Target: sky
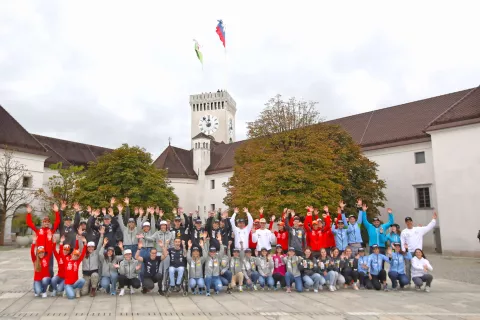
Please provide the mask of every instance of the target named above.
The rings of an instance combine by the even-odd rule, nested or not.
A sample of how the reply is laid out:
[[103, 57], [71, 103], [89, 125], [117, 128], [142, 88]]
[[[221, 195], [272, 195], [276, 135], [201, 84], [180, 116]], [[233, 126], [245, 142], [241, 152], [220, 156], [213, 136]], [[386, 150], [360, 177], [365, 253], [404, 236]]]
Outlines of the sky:
[[[37, 1], [0, 1], [0, 104], [31, 133], [113, 148], [125, 143], [142, 146], [156, 158], [164, 149], [170, 136], [172, 145], [190, 149], [190, 118], [189, 95], [226, 89], [237, 102], [236, 127], [237, 140], [246, 139], [246, 122], [255, 120], [269, 99], [277, 94], [300, 99], [317, 101], [322, 117], [328, 120], [474, 87], [480, 85], [480, 43], [477, 39], [480, 26], [478, 1], [402, 1], [401, 6], [389, 1], [216, 1], [59, 1], [47, 0]], [[226, 52], [215, 31], [217, 19], [223, 19], [226, 27]], [[195, 56], [193, 38], [200, 43], [204, 57], [204, 69]]]

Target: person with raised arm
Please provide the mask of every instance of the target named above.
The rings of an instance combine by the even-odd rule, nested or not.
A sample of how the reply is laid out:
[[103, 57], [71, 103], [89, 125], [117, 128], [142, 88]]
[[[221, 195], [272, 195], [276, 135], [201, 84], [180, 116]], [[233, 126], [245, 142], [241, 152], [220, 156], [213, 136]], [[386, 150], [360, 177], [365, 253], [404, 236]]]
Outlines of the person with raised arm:
[[137, 224], [135, 224], [135, 219], [130, 216], [129, 198], [128, 197], [124, 199], [125, 209], [125, 216], [127, 223], [125, 227], [124, 218], [122, 214], [124, 208], [122, 204], [118, 203], [117, 207], [118, 211], [118, 215], [116, 217], [120, 229], [123, 233], [123, 248], [132, 250], [132, 255], [135, 256], [138, 248], [138, 239], [137, 234], [142, 231], [141, 218], [137, 218]]
[[232, 230], [234, 234], [235, 248], [240, 248], [240, 244], [241, 240], [244, 244], [247, 244], [249, 239], [249, 235], [252, 229], [253, 225], [253, 219], [247, 208], [243, 208], [243, 212], [247, 215], [248, 223], [249, 224], [245, 225], [245, 219], [238, 219], [236, 226], [236, 217], [239, 211], [239, 208], [234, 208], [234, 213], [230, 219]]
[[186, 223], [187, 217], [182, 207], [179, 207], [178, 210], [174, 208], [172, 211], [174, 215], [174, 225], [170, 228], [170, 232], [174, 235], [175, 238], [179, 238], [182, 240], [187, 242], [189, 239], [187, 232], [186, 234], [186, 229], [182, 224], [182, 215], [184, 218]]
[[[149, 256], [145, 258], [140, 255], [140, 249], [136, 254], [135, 259], [143, 263], [144, 269], [143, 279], [142, 286], [142, 293], [145, 294], [149, 292], [154, 289], [155, 283], [157, 283], [158, 288], [158, 292], [161, 296], [163, 293], [163, 289], [162, 285], [163, 279], [163, 269], [161, 265], [162, 263], [168, 255], [164, 255], [163, 251], [159, 254], [156, 248], [151, 248], [150, 251]], [[143, 242], [139, 240], [138, 245], [139, 249], [143, 247]]]
[[50, 249], [47, 251], [44, 246], [37, 246], [37, 238], [36, 234], [32, 234], [31, 257], [32, 261], [34, 265], [34, 288], [35, 296], [42, 296], [42, 298], [47, 298], [47, 289], [51, 282], [50, 271], [49, 273], [50, 265], [50, 256], [52, 253], [51, 245], [52, 235], [48, 235], [47, 239]]
[[205, 288], [205, 283], [203, 275], [203, 266], [207, 258], [206, 254], [202, 256], [200, 254], [200, 250], [203, 250], [204, 242], [200, 241], [200, 247], [192, 247], [192, 242], [190, 239], [188, 242], [187, 262], [189, 281], [189, 286], [193, 294], [200, 294]]
[[[108, 214], [106, 208], [102, 208], [103, 220], [103, 227], [105, 228], [104, 233], [104, 238], [108, 238], [109, 240], [107, 247], [116, 247], [117, 245], [117, 237], [116, 235], [119, 228], [119, 223], [115, 217], [114, 219], [114, 214], [113, 207], [109, 207], [108, 210]], [[115, 198], [111, 198], [111, 204], [115, 203]], [[100, 240], [94, 245], [100, 244], [101, 246], [101, 241]], [[96, 228], [99, 229], [99, 227]]]
[[[382, 266], [383, 262], [389, 262], [389, 258], [383, 254], [380, 253], [380, 247], [376, 244], [372, 244], [372, 253], [368, 257], [369, 280], [371, 281], [373, 287], [377, 290], [381, 290], [383, 286], [384, 291], [388, 291], [387, 282], [386, 284], [387, 277], [386, 272]], [[386, 253], [391, 252], [391, 248], [389, 248]]]
[[[273, 231], [273, 233], [276, 239], [277, 245], [281, 246], [284, 253], [286, 253], [288, 250], [289, 233], [286, 229], [285, 227], [285, 223], [281, 221], [280, 220], [277, 224], [277, 229], [279, 230]], [[274, 221], [275, 223], [276, 216], [272, 215], [270, 221], [269, 228], [272, 232]]]
[[[272, 248], [271, 244], [274, 240], [274, 236], [270, 230], [266, 227], [266, 219], [262, 217], [259, 221], [260, 225], [260, 227], [256, 230], [255, 231], [252, 236], [252, 241], [257, 244], [256, 245], [256, 249], [258, 253], [259, 252], [264, 248], [266, 248], [269, 252]], [[260, 210], [260, 211], [263, 217], [263, 206]]]
[[302, 257], [295, 254], [296, 250], [294, 247], [290, 247], [287, 256], [282, 258], [283, 262], [286, 266], [286, 270], [285, 279], [287, 289], [286, 293], [291, 293], [291, 286], [294, 282], [295, 288], [297, 292], [303, 292], [303, 283], [299, 266], [302, 260]]
[[82, 272], [85, 283], [81, 290], [81, 295], [86, 296], [89, 292], [91, 297], [93, 297], [96, 295], [96, 291], [100, 278], [99, 272], [100, 268], [99, 252], [101, 251], [105, 231], [105, 227], [101, 226], [99, 229], [100, 234], [100, 238], [99, 243], [95, 248], [95, 242], [87, 242], [87, 251], [82, 264]]
[[[186, 259], [187, 249], [184, 243], [180, 238], [176, 238], [173, 240], [174, 244], [172, 248], [168, 248], [168, 252], [170, 264], [169, 269], [169, 283], [171, 291], [179, 292], [184, 289], [181, 286], [185, 269], [185, 265]], [[172, 240], [167, 240], [166, 244], [167, 243]], [[175, 273], [177, 276], [175, 280]]]
[[68, 245], [72, 250], [75, 246], [77, 232], [80, 225], [81, 210], [81, 206], [76, 202], [72, 205], [75, 212], [73, 224], [72, 223], [72, 219], [70, 216], [66, 215], [64, 210], [66, 209], [67, 205], [66, 201], [61, 201], [60, 212], [60, 220], [59, 228], [60, 236], [64, 236], [65, 240], [64, 244]]
[[[136, 289], [140, 288], [141, 283], [138, 277], [140, 271], [142, 266], [141, 262], [138, 261], [132, 258], [132, 253], [130, 249], [123, 249], [121, 242], [119, 245], [122, 250], [124, 259], [118, 264], [113, 267], [118, 269], [119, 274], [118, 279], [120, 291], [119, 296], [123, 296], [125, 293], [124, 287], [130, 288], [130, 294], [134, 294]], [[165, 248], [164, 252], [167, 250]]]
[[410, 252], [408, 252], [408, 244], [405, 245], [405, 252], [401, 250], [401, 242], [394, 242], [392, 245], [394, 249], [393, 253], [390, 251], [387, 255], [390, 260], [390, 269], [388, 273], [388, 277], [389, 277], [392, 283], [392, 289], [397, 291], [398, 287], [398, 283], [400, 284], [400, 288], [403, 289], [406, 284], [408, 286], [409, 280], [405, 273], [405, 261], [413, 259]]
[[[101, 263], [101, 273], [100, 286], [105, 290], [107, 294], [116, 295], [116, 287], [118, 279], [118, 271], [115, 266], [124, 258], [120, 255], [115, 255], [115, 248], [111, 247], [105, 247], [108, 243], [108, 239], [104, 238], [102, 243], [101, 248], [98, 252], [99, 260]], [[97, 245], [100, 246], [100, 244]]]
[[412, 259], [411, 265], [412, 275], [412, 279], [415, 285], [416, 290], [421, 290], [422, 283], [425, 283], [424, 292], [430, 292], [431, 284], [433, 280], [433, 276], [427, 272], [434, 270], [430, 263], [426, 258], [422, 250], [417, 248], [414, 253], [414, 257]]
[[360, 247], [362, 247], [363, 239], [362, 240], [361, 230], [360, 226], [361, 226], [363, 218], [361, 213], [362, 201], [361, 199], [357, 199], [357, 208], [359, 209], [358, 220], [356, 216], [352, 214], [348, 218], [348, 222], [344, 210], [346, 205], [343, 200], [339, 202], [339, 206], [341, 210], [342, 215], [342, 219], [347, 227], [348, 246], [352, 249], [352, 255], [356, 256]]
[[206, 292], [206, 296], [210, 296], [210, 290], [212, 285], [216, 294], [217, 294], [221, 291], [222, 287], [222, 283], [220, 279], [219, 280], [220, 275], [221, 261], [224, 254], [224, 248], [222, 243], [220, 246], [220, 250], [218, 251], [213, 247], [209, 247], [209, 239], [206, 239], [204, 243], [203, 254], [206, 258], [205, 265], [205, 278]]
[[[392, 209], [388, 208], [387, 210], [389, 217], [388, 222], [381, 224], [380, 219], [377, 217], [373, 218], [373, 223], [370, 223], [367, 218], [367, 206], [364, 202], [362, 205], [362, 217], [364, 225], [367, 230], [369, 237], [370, 254], [372, 253], [373, 246], [376, 245], [378, 249], [380, 254], [384, 255], [386, 253], [385, 249], [386, 237], [386, 232], [389, 227], [394, 223], [394, 216], [392, 212]], [[383, 268], [383, 262], [382, 264], [382, 270]]]
[[[338, 227], [338, 229], [334, 223], [332, 226], [332, 233], [334, 234], [335, 238], [336, 247], [342, 254], [348, 245], [348, 232], [346, 228], [344, 228], [345, 224], [343, 219], [341, 220], [337, 220], [336, 222]], [[341, 214], [341, 210], [342, 209], [338, 208], [338, 213]]]
[[83, 248], [81, 254], [78, 249], [74, 249], [71, 255], [71, 257], [68, 261], [65, 267], [65, 290], [67, 298], [70, 299], [80, 298], [80, 290], [84, 285], [86, 281], [82, 278], [78, 278], [79, 270], [79, 266], [85, 256], [87, 249], [87, 242], [85, 237], [82, 237]]
[[359, 277], [358, 268], [358, 257], [354, 255], [352, 249], [349, 247], [347, 247], [342, 255], [343, 262], [341, 263], [342, 267], [341, 269], [341, 273], [345, 279], [344, 289], [351, 285], [353, 290], [358, 290], [357, 281]]
[[[407, 227], [402, 231], [400, 236], [401, 240], [402, 250], [405, 251], [405, 243], [410, 250], [414, 250], [419, 249], [423, 250], [423, 236], [434, 228], [436, 224], [437, 217], [438, 217], [436, 212], [434, 212], [432, 218], [432, 219], [428, 225], [423, 227], [414, 227], [413, 220], [411, 217], [406, 217], [405, 222]], [[406, 269], [406, 273], [410, 284], [411, 278], [411, 260], [406, 260], [405, 263]]]
[[65, 282], [64, 284], [65, 278], [65, 268], [67, 263], [71, 258], [70, 254], [72, 249], [78, 249], [78, 236], [76, 236], [75, 247], [71, 248], [69, 244], [64, 244], [65, 236], [61, 236], [60, 241], [59, 251], [57, 253], [56, 246], [56, 241], [54, 236], [52, 240], [52, 245], [53, 253], [57, 262], [58, 268], [57, 276], [56, 274], [52, 279], [51, 282], [52, 291], [51, 296], [54, 297], [57, 295], [57, 292], [64, 292]]
[[[284, 226], [289, 233], [289, 252], [290, 248], [294, 248], [295, 252], [295, 256], [300, 257], [303, 255], [303, 251], [306, 246], [306, 240], [305, 229], [299, 225], [300, 223], [300, 219], [299, 215], [294, 217], [293, 227], [291, 227], [287, 224]], [[292, 214], [291, 212], [288, 214]]]

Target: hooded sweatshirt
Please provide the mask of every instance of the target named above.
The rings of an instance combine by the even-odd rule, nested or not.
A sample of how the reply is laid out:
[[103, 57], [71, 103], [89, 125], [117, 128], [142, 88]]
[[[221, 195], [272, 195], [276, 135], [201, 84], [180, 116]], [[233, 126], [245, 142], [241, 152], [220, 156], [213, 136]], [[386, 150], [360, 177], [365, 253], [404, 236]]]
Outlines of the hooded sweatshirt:
[[150, 238], [155, 240], [154, 241], [154, 246], [157, 250], [157, 252], [161, 252], [163, 249], [159, 246], [158, 241], [160, 240], [162, 241], [165, 246], [167, 241], [169, 242], [168, 248], [169, 246], [169, 248], [173, 247], [173, 243], [175, 238], [173, 233], [172, 233], [168, 230], [165, 231], [159, 230], [155, 232], [155, 234]]
[[111, 277], [112, 274], [117, 274], [118, 270], [113, 266], [119, 263], [122, 259], [123, 261], [123, 256], [119, 255], [115, 256], [115, 255], [112, 256], [112, 260], [109, 259], [105, 257], [105, 247], [102, 246], [100, 251], [98, 251], [98, 254], [99, 260], [101, 264], [101, 276], [104, 277]]
[[98, 244], [96, 249], [92, 253], [88, 253], [86, 254], [82, 264], [82, 274], [85, 276], [89, 276], [93, 274], [94, 273], [98, 273], [99, 269], [100, 269], [99, 252], [101, 252], [102, 246], [101, 247], [100, 243], [103, 244], [103, 235], [100, 236], [99, 244]]
[[[119, 225], [119, 227], [122, 231], [123, 235], [123, 245], [125, 246], [134, 245], [138, 245], [138, 241], [137, 234], [142, 232], [142, 227], [141, 225], [142, 221], [140, 217], [137, 218], [137, 225], [132, 229], [130, 229], [127, 224], [127, 226], [125, 226], [123, 217], [121, 211], [116, 217], [118, 221]], [[130, 211], [129, 207], [126, 207], [126, 217], [130, 217]]]
[[415, 277], [421, 277], [425, 274], [427, 273], [424, 269], [424, 265], [427, 265], [427, 270], [432, 272], [433, 268], [427, 259], [423, 258], [419, 259], [416, 256], [412, 258], [411, 263], [411, 274], [412, 278]]
[[139, 261], [132, 258], [133, 259], [127, 260], [123, 259], [120, 263], [119, 268], [118, 270], [119, 274], [126, 276], [127, 279], [132, 279], [137, 278], [139, 272], [140, 271], [135, 268], [141, 263]]
[[205, 263], [206, 257], [205, 255], [202, 256], [196, 259], [193, 259], [191, 255], [191, 249], [188, 249], [187, 256], [187, 260], [188, 272], [189, 278], [203, 278], [203, 264]]
[[155, 223], [151, 223], [150, 228], [148, 232], [144, 232], [143, 229], [143, 223], [147, 221], [147, 217], [146, 214], [143, 218], [139, 217], [138, 220], [142, 219], [141, 220], [138, 224], [139, 230], [139, 234], [143, 235], [143, 248], [151, 248], [155, 247], [155, 238], [153, 237], [156, 232], [156, 230]]
[[291, 273], [294, 277], [298, 277], [301, 276], [301, 273], [298, 267], [302, 260], [302, 257], [296, 256], [291, 256], [293, 257], [288, 256], [284, 256], [286, 257], [283, 257], [283, 261], [286, 266], [286, 271]]
[[309, 258], [304, 257], [302, 261], [299, 265], [299, 268], [303, 276], [311, 276], [318, 271], [317, 264], [317, 260], [311, 254]]
[[274, 254], [272, 258], [273, 258], [274, 266], [273, 274], [279, 274], [283, 276], [285, 276], [286, 270], [286, 266], [283, 259], [287, 255], [281, 254], [282, 255]]
[[259, 274], [263, 277], [265, 277], [272, 276], [274, 268], [274, 262], [272, 258], [270, 257], [269, 261], [267, 261], [267, 257], [261, 256], [256, 258], [256, 263], [258, 271]]
[[276, 243], [281, 245], [282, 246], [282, 250], [288, 250], [288, 241], [289, 233], [285, 228], [281, 231], [272, 231], [273, 227], [273, 221], [271, 221], [269, 227], [269, 228], [273, 233], [276, 238]]
[[220, 250], [212, 257], [210, 256], [209, 251], [209, 240], [207, 239], [204, 245], [203, 257], [204, 255], [205, 257], [205, 277], [219, 276], [220, 275], [220, 271], [221, 261], [224, 255], [224, 247], [222, 243], [220, 246]]
[[36, 241], [36, 245], [38, 246], [42, 246], [44, 247], [46, 252], [48, 252], [52, 250], [51, 244], [51, 240], [48, 240], [48, 235], [53, 235], [56, 231], [57, 230], [60, 223], [60, 215], [58, 211], [54, 213], [56, 216], [55, 221], [52, 228], [46, 228], [40, 227], [42, 228], [37, 229], [33, 222], [31, 217], [31, 213], [27, 213], [26, 220], [27, 225], [35, 232], [37, 237]]
[[84, 245], [80, 256], [79, 259], [75, 260], [70, 259], [67, 263], [65, 269], [65, 282], [64, 280], [65, 285], [73, 285], [78, 279], [78, 274], [79, 266], [83, 259], [85, 255], [87, 249]]
[[[50, 247], [50, 251], [45, 251], [44, 257], [41, 259], [40, 263], [41, 269], [39, 272], [35, 270], [34, 266], [34, 281], [40, 281], [45, 277], [46, 277], [50, 278], [50, 274], [49, 269], [50, 263], [49, 263], [52, 252], [51, 248]], [[32, 242], [31, 249], [31, 259], [34, 264], [35, 267], [35, 261], [36, 263], [37, 258], [35, 250], [36, 244]]]

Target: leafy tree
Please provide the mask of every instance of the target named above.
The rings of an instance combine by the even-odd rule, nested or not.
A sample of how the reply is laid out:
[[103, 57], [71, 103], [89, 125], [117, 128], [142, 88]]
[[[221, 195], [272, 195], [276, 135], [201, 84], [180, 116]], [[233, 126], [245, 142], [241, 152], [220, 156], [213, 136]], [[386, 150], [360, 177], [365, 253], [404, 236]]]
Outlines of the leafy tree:
[[33, 200], [34, 195], [30, 188], [24, 186], [24, 177], [31, 177], [31, 173], [27, 170], [26, 166], [15, 160], [13, 151], [4, 146], [3, 152], [0, 156], [0, 245], [4, 245], [5, 225], [6, 220], [14, 215], [16, 208], [25, 203], [29, 203]]
[[[257, 133], [264, 132], [260, 127], [264, 112], [249, 128], [249, 135], [258, 137], [247, 141], [236, 150], [234, 173], [226, 185], [228, 194], [223, 201], [230, 207], [247, 207], [251, 209], [263, 206], [268, 214], [280, 214], [285, 206], [301, 213], [308, 204], [321, 209], [324, 205], [330, 206], [330, 212], [336, 213], [338, 202], [343, 199], [347, 204], [347, 212], [352, 213], [356, 212], [356, 197], [362, 198], [369, 206], [369, 215], [378, 215], [377, 206], [383, 206], [385, 182], [377, 177], [377, 165], [361, 154], [361, 150], [348, 133], [338, 126], [320, 123], [289, 130], [292, 126], [280, 123], [290, 121], [281, 115], [277, 117], [277, 121], [267, 120], [277, 124], [266, 130], [269, 134]], [[306, 119], [318, 117], [317, 111], [312, 111], [312, 116]]]
[[169, 186], [165, 170], [159, 170], [152, 165], [151, 155], [141, 148], [136, 146], [130, 147], [126, 144], [119, 148], [98, 158], [96, 162], [89, 163], [88, 169], [85, 172], [84, 176], [78, 183], [78, 189], [75, 194], [76, 199], [84, 206], [90, 205], [93, 207], [105, 207], [109, 206], [111, 196], [118, 198], [129, 197], [131, 206], [158, 206], [166, 212], [170, 212], [178, 203], [178, 198], [173, 192], [173, 188]]
[[49, 166], [50, 169], [58, 171], [58, 175], [54, 175], [50, 177], [47, 186], [47, 190], [41, 188], [36, 191], [35, 195], [44, 205], [42, 212], [51, 213], [50, 203], [55, 203], [59, 204], [62, 200], [67, 203], [67, 214], [75, 201], [75, 194], [78, 182], [81, 179], [84, 168], [83, 166], [76, 166], [72, 165], [64, 169], [62, 162], [57, 163]]
[[294, 97], [293, 97], [285, 101], [279, 93], [275, 97], [270, 99], [266, 104], [258, 119], [252, 122], [247, 123], [248, 132], [247, 134], [249, 138], [253, 138], [271, 135], [315, 124], [321, 121], [320, 113], [316, 108], [317, 102], [309, 101], [299, 101]]

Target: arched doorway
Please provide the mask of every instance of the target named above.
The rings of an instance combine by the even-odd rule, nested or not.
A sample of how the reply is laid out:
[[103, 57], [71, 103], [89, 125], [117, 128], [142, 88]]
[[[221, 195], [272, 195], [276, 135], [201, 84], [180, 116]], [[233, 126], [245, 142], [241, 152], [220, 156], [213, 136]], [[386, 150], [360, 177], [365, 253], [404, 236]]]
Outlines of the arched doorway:
[[12, 241], [14, 236], [22, 236], [31, 234], [31, 230], [28, 227], [26, 223], [26, 216], [27, 212], [26, 208], [26, 204], [21, 204], [23, 205], [18, 206], [15, 210], [11, 220], [10, 232], [12, 237]]

